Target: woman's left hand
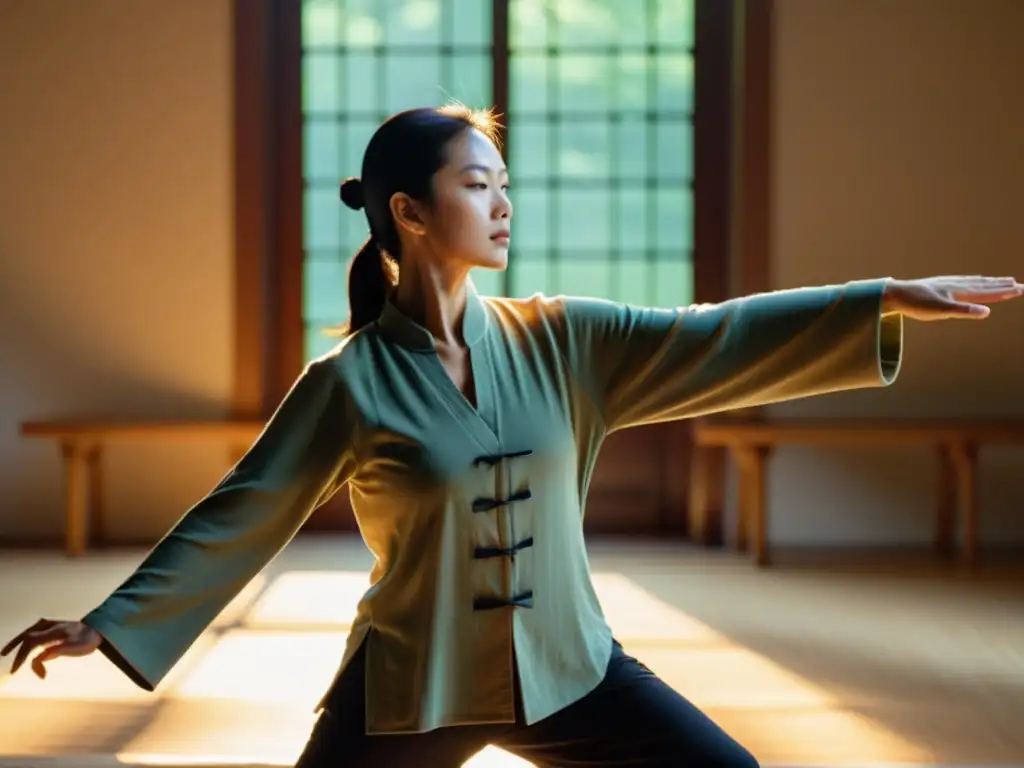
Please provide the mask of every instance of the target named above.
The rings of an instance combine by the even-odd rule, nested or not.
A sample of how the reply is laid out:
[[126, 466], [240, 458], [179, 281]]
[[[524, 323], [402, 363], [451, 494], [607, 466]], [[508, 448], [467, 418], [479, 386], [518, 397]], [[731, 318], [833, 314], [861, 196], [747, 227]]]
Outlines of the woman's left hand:
[[953, 319], [983, 319], [991, 313], [988, 304], [1010, 300], [1024, 295], [1024, 286], [1011, 277], [959, 276], [944, 276], [912, 280], [891, 280], [886, 286], [883, 296], [883, 314], [898, 313], [915, 320], [926, 321]]

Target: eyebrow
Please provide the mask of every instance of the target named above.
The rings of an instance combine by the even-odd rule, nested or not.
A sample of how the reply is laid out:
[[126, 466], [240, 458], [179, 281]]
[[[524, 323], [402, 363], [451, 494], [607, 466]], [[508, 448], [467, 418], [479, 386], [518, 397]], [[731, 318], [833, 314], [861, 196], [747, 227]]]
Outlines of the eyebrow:
[[[461, 169], [460, 173], [465, 173], [471, 171], [481, 171], [487, 173], [494, 172], [494, 168], [479, 164], [469, 164]], [[505, 167], [501, 167], [497, 169], [497, 173], [508, 173], [507, 168]]]

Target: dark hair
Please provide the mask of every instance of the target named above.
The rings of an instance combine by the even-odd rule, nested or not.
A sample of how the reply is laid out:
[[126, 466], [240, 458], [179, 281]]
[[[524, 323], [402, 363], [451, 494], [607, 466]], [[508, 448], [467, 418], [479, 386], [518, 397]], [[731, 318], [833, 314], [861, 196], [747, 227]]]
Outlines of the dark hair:
[[397, 228], [390, 212], [390, 199], [399, 192], [429, 203], [433, 197], [432, 177], [446, 162], [446, 148], [449, 142], [467, 129], [476, 128], [497, 144], [497, 124], [491, 111], [475, 111], [460, 104], [437, 108], [420, 108], [397, 113], [380, 125], [368, 143], [362, 163], [362, 178], [348, 178], [340, 186], [340, 199], [353, 210], [364, 209], [369, 226], [369, 237], [353, 258], [348, 272], [349, 319], [342, 332], [351, 333], [376, 320], [382, 311], [387, 295], [397, 282], [402, 255]]

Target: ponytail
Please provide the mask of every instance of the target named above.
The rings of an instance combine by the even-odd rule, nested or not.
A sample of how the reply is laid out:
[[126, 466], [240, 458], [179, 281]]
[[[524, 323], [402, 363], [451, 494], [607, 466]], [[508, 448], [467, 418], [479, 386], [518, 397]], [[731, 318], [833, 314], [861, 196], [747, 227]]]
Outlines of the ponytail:
[[[388, 293], [396, 281], [394, 265], [382, 252], [372, 233], [353, 258], [348, 271], [348, 292], [350, 317], [342, 333], [350, 334], [377, 320], [383, 310]], [[363, 185], [357, 177], [344, 180], [340, 188], [341, 201], [354, 210], [362, 210], [365, 205]]]
[[387, 296], [393, 286], [392, 269], [372, 237], [369, 237], [354, 257], [350, 265], [348, 275], [349, 320], [346, 326], [345, 333], [350, 334], [377, 320], [383, 310]]

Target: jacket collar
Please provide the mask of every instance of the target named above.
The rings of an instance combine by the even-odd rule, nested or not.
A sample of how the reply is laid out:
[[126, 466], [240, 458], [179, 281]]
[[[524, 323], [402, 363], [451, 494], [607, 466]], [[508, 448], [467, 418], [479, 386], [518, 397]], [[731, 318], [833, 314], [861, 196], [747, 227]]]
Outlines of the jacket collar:
[[[434, 338], [428, 330], [405, 315], [393, 303], [389, 294], [378, 322], [378, 327], [385, 337], [409, 349], [424, 352], [435, 352]], [[488, 321], [483, 299], [478, 295], [471, 280], [466, 280], [466, 307], [463, 317], [463, 337], [467, 345], [472, 347], [482, 339], [486, 331]]]

